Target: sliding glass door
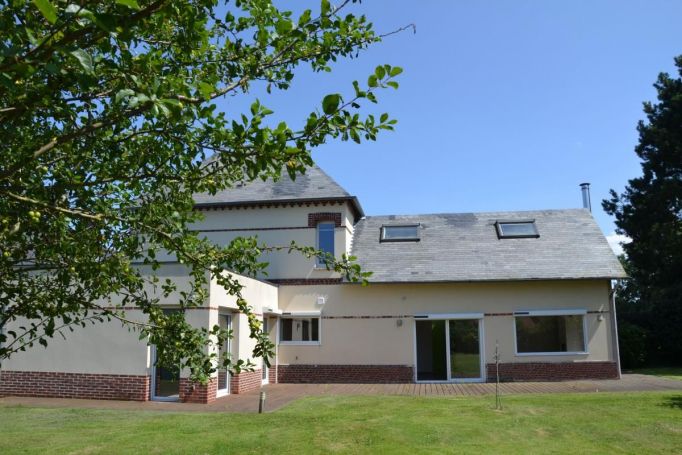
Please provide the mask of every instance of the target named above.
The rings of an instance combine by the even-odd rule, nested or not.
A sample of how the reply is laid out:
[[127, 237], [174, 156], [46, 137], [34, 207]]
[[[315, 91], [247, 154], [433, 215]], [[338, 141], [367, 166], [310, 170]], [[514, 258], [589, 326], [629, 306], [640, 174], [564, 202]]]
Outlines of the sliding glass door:
[[424, 319], [415, 321], [416, 337], [417, 381], [456, 381], [467, 382], [481, 381], [483, 377], [481, 349], [482, 343], [480, 332], [482, 319], [476, 318], [457, 319], [430, 317], [424, 317]]

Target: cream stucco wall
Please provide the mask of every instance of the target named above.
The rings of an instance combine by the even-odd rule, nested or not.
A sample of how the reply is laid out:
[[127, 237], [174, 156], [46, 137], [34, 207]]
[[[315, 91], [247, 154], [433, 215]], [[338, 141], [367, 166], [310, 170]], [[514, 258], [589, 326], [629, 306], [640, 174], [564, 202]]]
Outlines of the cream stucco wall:
[[[357, 285], [317, 286], [282, 286], [279, 293], [280, 307], [284, 312], [312, 311], [321, 309], [316, 302], [318, 296], [326, 297], [326, 304], [321, 308], [323, 318], [320, 325], [320, 344], [301, 346], [279, 345], [280, 364], [414, 364], [414, 315], [422, 313], [487, 313], [483, 321], [485, 361], [492, 362], [496, 339], [498, 341], [502, 362], [571, 361], [614, 360], [609, 307], [609, 283], [605, 281], [554, 281], [549, 282], [519, 282], [440, 284], [375, 284], [365, 287]], [[522, 310], [544, 310], [548, 309], [578, 309], [603, 312], [604, 321], [599, 321], [599, 314], [589, 312], [586, 316], [588, 354], [539, 356], [520, 356], [515, 353], [514, 317], [507, 313]]]
[[[608, 281], [561, 281], [429, 284], [375, 284], [365, 287], [358, 285], [275, 286], [255, 279], [237, 276], [244, 286], [243, 295], [259, 318], [270, 317], [271, 339], [276, 340], [279, 329], [276, 325], [278, 310], [286, 313], [321, 311], [320, 344], [277, 346], [279, 364], [330, 364], [415, 365], [415, 314], [483, 313], [484, 362], [492, 362], [496, 340], [499, 344], [502, 362], [550, 362], [614, 360], [614, 352]], [[116, 321], [86, 327], [67, 334], [67, 341], [54, 337], [47, 349], [37, 347], [16, 355], [2, 364], [3, 370], [51, 371], [110, 374], [149, 374], [150, 362], [148, 345]], [[588, 353], [575, 355], [524, 356], [515, 354], [514, 318], [510, 313], [521, 310], [550, 310], [586, 310]], [[253, 340], [249, 337], [248, 322], [245, 315], [238, 313], [234, 298], [214, 281], [209, 285], [210, 297], [206, 307], [187, 311], [187, 320], [197, 327], [211, 327], [218, 323], [218, 313], [232, 314], [234, 334], [232, 352], [235, 357], [245, 359], [252, 358]], [[176, 276], [182, 282], [182, 266], [168, 265], [161, 269], [164, 276]], [[138, 310], [128, 310], [128, 318], [145, 318]], [[323, 307], [317, 304], [318, 297], [326, 298]], [[261, 359], [254, 359], [256, 368], [262, 367]]]
[[[226, 245], [237, 237], [257, 237], [259, 241], [270, 246], [288, 246], [293, 241], [302, 246], [317, 247], [317, 232], [315, 227], [308, 227], [308, 214], [325, 212], [341, 213], [342, 225], [335, 230], [335, 254], [337, 258], [350, 250], [353, 228], [353, 217], [349, 204], [344, 203], [279, 207], [243, 208], [205, 210], [201, 212], [205, 219], [193, 225], [192, 229], [201, 231], [204, 236], [219, 245]], [[308, 259], [296, 252], [279, 251], [263, 254], [262, 260], [269, 263], [266, 274], [260, 278], [279, 279], [304, 278], [327, 278], [340, 276], [324, 269], [316, 268], [314, 259]], [[161, 253], [157, 255], [160, 260], [174, 260], [169, 256]]]
[[[46, 349], [36, 343], [33, 348], [14, 354], [2, 363], [2, 370], [79, 373], [139, 375], [147, 375], [149, 366], [149, 350], [146, 341], [138, 339], [138, 333], [130, 331], [118, 321], [100, 323], [96, 322], [83, 328], [79, 326], [72, 332], [64, 331], [65, 339], [58, 335], [49, 340]], [[140, 311], [130, 310], [126, 315], [129, 319], [146, 320]], [[16, 330], [24, 322], [18, 321], [9, 326], [7, 330]]]
[[[210, 289], [210, 302], [211, 312], [215, 321], [211, 320], [211, 326], [217, 323], [218, 313], [230, 314], [232, 318], [233, 337], [231, 349], [231, 354], [237, 358], [245, 360], [250, 359], [260, 369], [262, 365], [262, 358], [253, 358], [253, 350], [255, 346], [255, 340], [250, 337], [250, 333], [247, 316], [239, 312], [236, 303], [236, 297], [228, 294], [223, 287], [213, 280]], [[260, 320], [269, 313], [277, 310], [278, 300], [278, 287], [256, 279], [233, 274], [244, 287], [242, 291], [242, 296], [253, 310]]]
[[[47, 348], [38, 345], [13, 355], [1, 365], [3, 370], [106, 374], [150, 375], [150, 350], [146, 340], [139, 340], [138, 332], [130, 331], [117, 320], [109, 322], [97, 322], [84, 328], [76, 327], [74, 332], [64, 331], [65, 339], [58, 335], [51, 339]], [[205, 307], [188, 309], [185, 314], [186, 321], [196, 327], [212, 327], [218, 324], [218, 313], [223, 312], [232, 314], [235, 338], [232, 342], [232, 352], [235, 357], [244, 359], [251, 358], [255, 343], [249, 336], [248, 323], [245, 316], [236, 312], [235, 298], [229, 295], [213, 279], [209, 285], [209, 302]], [[263, 305], [277, 308], [277, 287], [257, 280], [235, 275], [245, 286], [242, 294], [260, 318], [263, 312]], [[163, 264], [157, 272], [161, 283], [168, 277], [176, 283], [178, 289], [168, 297], [164, 297], [150, 284], [145, 287], [150, 295], [159, 297], [161, 306], [172, 308], [177, 305], [177, 293], [189, 290], [189, 279], [185, 267], [180, 264]], [[125, 317], [131, 321], [146, 322], [147, 318], [140, 310], [126, 309]], [[18, 321], [5, 328], [9, 330], [16, 330], [26, 322]], [[120, 303], [120, 299], [113, 295], [111, 303]], [[180, 375], [186, 378], [190, 372], [185, 370]], [[260, 369], [261, 358], [254, 361]]]

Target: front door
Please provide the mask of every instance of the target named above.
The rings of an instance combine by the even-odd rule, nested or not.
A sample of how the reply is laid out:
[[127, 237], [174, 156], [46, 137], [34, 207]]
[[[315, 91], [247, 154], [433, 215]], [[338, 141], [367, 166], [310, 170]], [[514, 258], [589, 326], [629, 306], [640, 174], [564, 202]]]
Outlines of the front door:
[[474, 382], [483, 380], [482, 360], [481, 319], [430, 319], [416, 320], [416, 335], [417, 381], [438, 382]]
[[[230, 393], [230, 374], [227, 368], [221, 366], [218, 370], [218, 379], [217, 396], [223, 396]], [[230, 331], [232, 323], [230, 315], [226, 314], [219, 314], [219, 325], [221, 329]], [[219, 352], [221, 359], [225, 353], [231, 353], [231, 341], [229, 338], [221, 347]]]

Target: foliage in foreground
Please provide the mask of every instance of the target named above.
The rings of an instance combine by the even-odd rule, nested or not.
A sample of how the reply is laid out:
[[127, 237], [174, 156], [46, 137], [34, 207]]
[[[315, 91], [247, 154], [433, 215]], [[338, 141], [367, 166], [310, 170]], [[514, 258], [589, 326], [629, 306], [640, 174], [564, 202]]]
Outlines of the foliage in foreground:
[[[241, 285], [229, 272], [252, 275], [262, 272], [261, 253], [280, 249], [313, 257], [315, 249], [296, 245], [263, 245], [253, 238], [239, 238], [222, 248], [204, 241], [190, 226], [201, 217], [193, 208], [193, 193], [215, 193], [241, 182], [302, 174], [312, 163], [310, 150], [334, 138], [353, 141], [374, 140], [381, 130], [392, 130], [395, 123], [387, 114], [359, 116], [360, 103], [377, 101], [377, 90], [399, 86], [394, 80], [401, 68], [382, 65], [363, 83], [355, 82], [342, 93], [328, 93], [307, 117], [288, 124], [252, 94], [287, 90], [302, 64], [315, 72], [328, 71], [338, 58], [353, 58], [366, 47], [381, 40], [366, 17], [346, 12], [353, 0], [333, 7], [328, 0], [322, 0], [318, 11], [305, 10], [298, 14], [279, 9], [268, 0], [238, 0], [222, 4], [214, 0], [110, 0], [105, 2], [40, 0], [21, 2], [0, 0], [0, 136], [3, 142], [0, 177], [0, 328], [12, 325], [12, 330], [0, 331], [0, 360], [35, 344], [47, 345], [50, 336], [113, 317], [138, 330], [156, 346], [161, 365], [189, 367], [193, 380], [205, 381], [219, 363], [236, 371], [248, 365], [207, 354], [207, 346], [223, 343], [230, 334], [216, 327], [196, 329], [186, 323], [182, 313], [166, 314], [158, 306], [159, 298], [177, 291], [175, 283], [157, 278], [158, 255], [165, 252], [187, 266], [192, 286], [178, 295], [181, 310], [205, 303], [207, 280], [214, 279], [236, 298], [240, 310], [249, 315], [251, 336], [257, 340], [254, 356], [267, 356], [273, 348], [240, 292]], [[327, 258], [327, 265], [352, 281], [365, 277], [351, 258]], [[248, 97], [248, 112], [218, 110], [215, 100], [224, 99], [229, 107], [237, 97]], [[132, 306], [143, 310], [146, 320], [130, 321], [120, 309]]]
[[3, 429], [0, 447], [2, 453], [168, 453], [422, 453], [634, 453], [676, 453], [682, 445], [682, 392], [647, 392], [635, 393], [560, 394], [511, 396], [504, 398], [505, 408], [501, 411], [494, 410], [494, 397], [426, 397], [334, 396], [305, 398], [271, 414], [189, 414], [158, 412], [136, 412], [0, 407], [0, 425]]

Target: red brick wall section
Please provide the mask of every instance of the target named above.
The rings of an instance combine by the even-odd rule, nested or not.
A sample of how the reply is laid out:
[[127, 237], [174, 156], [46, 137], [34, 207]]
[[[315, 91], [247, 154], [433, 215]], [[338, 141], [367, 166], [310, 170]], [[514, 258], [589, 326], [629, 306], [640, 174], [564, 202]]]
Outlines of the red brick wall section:
[[279, 365], [277, 371], [279, 383], [411, 383], [414, 379], [412, 367], [403, 365]]
[[150, 376], [136, 375], [94, 374], [49, 372], [22, 371], [0, 371], [0, 395], [89, 399], [146, 401], [149, 399], [150, 385]]
[[326, 212], [322, 213], [308, 213], [308, 227], [315, 227], [321, 222], [334, 222], [336, 227], [341, 227], [341, 213], [337, 212]]
[[186, 378], [180, 378], [180, 399], [182, 402], [195, 403], [210, 403], [216, 399], [218, 380], [217, 378], [211, 378], [207, 384], [203, 385], [200, 383], [193, 382]]
[[[572, 362], [552, 363], [548, 362], [510, 363], [500, 363], [499, 368], [501, 381], [553, 381], [570, 380], [593, 379], [618, 379], [618, 373], [617, 364], [614, 362], [602, 361], [596, 362]], [[488, 363], [487, 366], [487, 380], [491, 382], [495, 381], [496, 377], [496, 371], [495, 364]]]
[[268, 381], [270, 384], [274, 384], [278, 382], [277, 371], [278, 366], [276, 365], [275, 364], [275, 359], [271, 359], [271, 365], [268, 369]]
[[230, 393], [235, 394], [243, 393], [260, 388], [262, 384], [262, 371], [260, 369], [249, 372], [244, 371], [238, 374], [232, 375], [230, 385]]

